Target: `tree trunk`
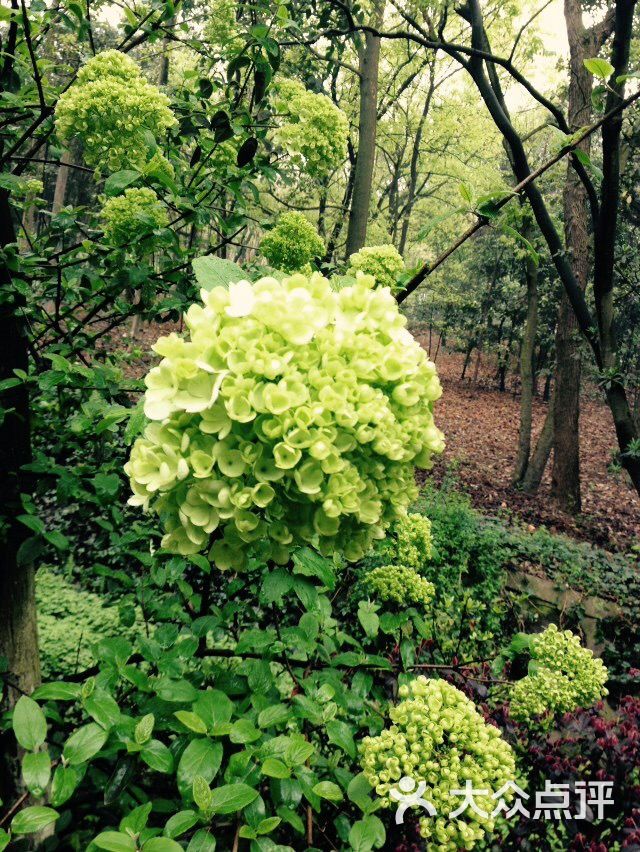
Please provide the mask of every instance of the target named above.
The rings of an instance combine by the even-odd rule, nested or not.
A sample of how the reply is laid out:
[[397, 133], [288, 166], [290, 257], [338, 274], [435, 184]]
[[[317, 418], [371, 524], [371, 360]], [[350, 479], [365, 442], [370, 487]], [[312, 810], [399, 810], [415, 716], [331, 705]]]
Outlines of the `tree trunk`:
[[72, 151], [65, 151], [60, 160], [60, 166], [57, 173], [51, 212], [53, 216], [60, 212], [65, 203], [66, 194], [70, 170], [66, 165], [72, 163]]
[[535, 493], [539, 488], [553, 444], [553, 430], [555, 402], [555, 391], [551, 396], [547, 413], [544, 424], [526, 470], [522, 483], [523, 490], [528, 493]]
[[[532, 257], [527, 256], [525, 267], [527, 290], [527, 313], [520, 354], [520, 371], [521, 389], [518, 449], [512, 481], [516, 485], [522, 482], [528, 467], [531, 447], [532, 407], [534, 391], [534, 364], [538, 317], [538, 268]], [[522, 230], [524, 238], [530, 239], [532, 228], [527, 219]]]
[[[359, 90], [360, 94], [358, 144], [346, 246], [346, 258], [358, 251], [365, 245], [368, 219], [372, 193], [373, 172], [375, 163], [377, 120], [378, 81], [380, 50], [380, 38], [367, 31], [364, 35], [364, 43], [359, 52], [359, 71], [360, 75]], [[382, 18], [384, 4], [382, 0], [376, 0], [374, 7], [374, 26], [378, 26]]]
[[[22, 546], [32, 533], [16, 519], [22, 512], [21, 494], [29, 494], [29, 483], [22, 467], [31, 461], [29, 402], [27, 384], [23, 383], [3, 391], [1, 401], [5, 414], [0, 423], [0, 517], [5, 528], [0, 539], [0, 654], [7, 662], [7, 676], [0, 709], [10, 710], [21, 694], [31, 692], [40, 681], [35, 598], [35, 572], [33, 563]], [[14, 302], [3, 300], [0, 310], [0, 380], [15, 379], [15, 370], [28, 371], [28, 352], [25, 331], [20, 311], [22, 301], [14, 291]], [[20, 790], [20, 769], [14, 738], [9, 733], [0, 738], [0, 799], [10, 805]], [[0, 191], [0, 242], [3, 247], [16, 241], [7, 191]], [[6, 266], [0, 264], [0, 286], [11, 293], [11, 274]]]
[[[554, 452], [552, 476], [552, 493], [564, 511], [579, 512], [581, 507], [580, 484], [579, 432], [581, 361], [578, 322], [565, 291], [560, 303], [556, 333], [556, 400], [554, 424]], [[568, 104], [568, 122], [572, 132], [590, 122], [592, 77], [583, 64], [594, 53], [590, 48], [591, 40], [583, 25], [581, 0], [565, 0], [564, 7], [567, 32], [570, 49]], [[565, 245], [575, 278], [582, 290], [586, 289], [590, 269], [589, 250], [589, 223], [588, 200], [585, 188], [572, 166], [568, 164], [563, 196]], [[589, 137], [580, 146], [588, 156], [590, 145]]]

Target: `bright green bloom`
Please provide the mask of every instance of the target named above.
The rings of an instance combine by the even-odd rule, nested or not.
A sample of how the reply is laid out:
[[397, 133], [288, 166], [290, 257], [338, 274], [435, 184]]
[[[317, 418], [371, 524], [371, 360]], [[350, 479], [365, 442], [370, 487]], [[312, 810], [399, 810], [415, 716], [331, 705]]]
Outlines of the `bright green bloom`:
[[435, 589], [432, 583], [422, 577], [414, 570], [404, 565], [382, 565], [369, 570], [362, 579], [363, 590], [376, 600], [387, 601], [404, 606], [409, 606], [414, 604], [426, 609], [431, 603], [435, 595]]
[[105, 238], [115, 245], [122, 245], [133, 241], [154, 229], [166, 226], [168, 222], [167, 212], [161, 204], [155, 192], [148, 188], [128, 188], [122, 196], [110, 198], [106, 201], [101, 212], [101, 216], [104, 222]]
[[169, 107], [169, 99], [155, 86], [147, 82], [136, 63], [118, 50], [110, 50], [96, 55], [80, 69], [76, 83], [60, 96], [56, 109], [56, 128], [61, 139], [66, 142], [76, 136], [82, 139], [84, 160], [98, 169], [112, 172], [131, 167], [143, 169], [147, 158], [149, 131], [156, 139], [177, 121]]
[[593, 652], [581, 645], [579, 637], [568, 630], [561, 632], [555, 624], [551, 624], [541, 633], [534, 636], [531, 642], [531, 656], [534, 666], [532, 673], [516, 682], [510, 691], [511, 713], [514, 719], [529, 724], [536, 723], [538, 717], [546, 713], [552, 714], [569, 712], [579, 707], [589, 707], [608, 694], [605, 684], [608, 677], [608, 672], [601, 659], [593, 657]]
[[260, 250], [272, 267], [285, 272], [292, 272], [303, 271], [310, 261], [324, 253], [325, 249], [324, 243], [313, 227], [301, 213], [295, 212], [287, 212], [280, 216], [277, 224], [263, 239], [260, 244]]
[[365, 247], [349, 257], [349, 274], [354, 275], [357, 271], [361, 271], [375, 278], [377, 286], [389, 286], [394, 293], [401, 289], [398, 285], [398, 279], [405, 270], [404, 260], [397, 250], [392, 244]]
[[348, 124], [346, 116], [327, 96], [308, 91], [301, 82], [294, 80], [281, 80], [273, 88], [273, 105], [278, 118], [278, 126], [274, 133], [274, 142], [288, 153], [293, 161], [302, 166], [307, 174], [313, 177], [320, 177], [326, 175], [341, 164], [346, 154]]
[[154, 347], [163, 360], [146, 377], [145, 413], [152, 422], [134, 446], [126, 468], [135, 495], [130, 502], [158, 511], [166, 531], [164, 547], [182, 553], [195, 553], [211, 546], [210, 556], [219, 568], [242, 566], [256, 541], [266, 548], [266, 559], [286, 560], [295, 545], [310, 544], [329, 554], [338, 550], [350, 560], [360, 559], [415, 497], [414, 467], [429, 467], [432, 454], [443, 450], [443, 436], [433, 422], [433, 403], [442, 394], [435, 367], [405, 327], [406, 322], [388, 289], [375, 290], [373, 278], [359, 275], [355, 284], [336, 292], [319, 273], [307, 277], [298, 273], [280, 281], [269, 277], [201, 292], [204, 305], [193, 305], [186, 314], [187, 339], [174, 334], [161, 338]]
[[[460, 849], [470, 849], [494, 829], [494, 819], [490, 816], [497, 804], [491, 794], [498, 791], [509, 781], [515, 781], [515, 759], [510, 745], [502, 738], [499, 729], [486, 722], [469, 699], [459, 690], [442, 680], [431, 680], [420, 676], [399, 688], [400, 702], [389, 710], [392, 725], [375, 737], [366, 737], [361, 744], [361, 763], [365, 776], [380, 797], [382, 806], [389, 807], [396, 804], [390, 792], [404, 776], [408, 776], [417, 784], [422, 781], [427, 785], [422, 797], [436, 808], [437, 816], [420, 818], [420, 833], [427, 841], [427, 849], [440, 852], [456, 852]], [[452, 820], [448, 816], [462, 801], [450, 791], [464, 789], [467, 781], [471, 781], [474, 790], [488, 790], [487, 795], [474, 795], [475, 804], [488, 815], [484, 817], [468, 808]], [[503, 799], [509, 800], [508, 792]]]
[[403, 565], [413, 569], [419, 571], [432, 556], [432, 544], [431, 523], [427, 517], [418, 513], [407, 513], [398, 517], [391, 526], [384, 540], [377, 545], [376, 554], [381, 558], [390, 563]]

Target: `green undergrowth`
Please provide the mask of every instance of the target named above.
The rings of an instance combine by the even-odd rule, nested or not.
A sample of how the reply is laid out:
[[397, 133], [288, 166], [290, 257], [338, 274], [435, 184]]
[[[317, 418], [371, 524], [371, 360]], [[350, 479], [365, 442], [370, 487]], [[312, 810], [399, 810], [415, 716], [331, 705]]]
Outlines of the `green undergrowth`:
[[122, 624], [118, 606], [108, 604], [99, 595], [81, 588], [45, 565], [38, 571], [36, 585], [40, 658], [43, 679], [68, 676], [87, 668], [95, 661], [91, 649], [94, 644], [105, 637], [128, 636], [134, 632], [132, 628]]

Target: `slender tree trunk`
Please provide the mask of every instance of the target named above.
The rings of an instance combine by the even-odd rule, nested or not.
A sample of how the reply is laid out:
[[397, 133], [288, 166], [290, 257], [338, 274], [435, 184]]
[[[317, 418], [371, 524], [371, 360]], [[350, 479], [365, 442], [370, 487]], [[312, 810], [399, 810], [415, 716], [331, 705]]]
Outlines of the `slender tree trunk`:
[[[520, 377], [521, 383], [520, 420], [517, 455], [512, 480], [514, 484], [521, 483], [528, 467], [531, 448], [532, 407], [534, 392], [534, 368], [535, 350], [538, 320], [538, 268], [533, 258], [527, 256], [525, 267], [527, 290], [527, 313], [520, 354]], [[523, 236], [528, 240], [531, 236], [531, 225], [527, 219], [523, 228]]]
[[68, 181], [70, 170], [68, 166], [73, 160], [73, 156], [71, 151], [64, 151], [60, 159], [60, 165], [57, 173], [51, 212], [54, 216], [59, 213], [65, 203]]
[[[554, 449], [552, 479], [552, 493], [563, 510], [577, 513], [581, 507], [580, 482], [579, 438], [581, 356], [578, 323], [567, 294], [563, 292], [559, 309], [556, 331], [556, 399], [554, 425]], [[581, 0], [565, 0], [564, 9], [570, 50], [568, 104], [568, 122], [571, 129], [576, 130], [590, 122], [592, 78], [583, 61], [593, 55], [592, 40], [583, 26]], [[572, 166], [568, 164], [563, 196], [565, 244], [575, 278], [582, 290], [586, 290], [590, 266], [589, 223], [588, 199], [585, 188]], [[589, 155], [590, 137], [579, 146]]]
[[[10, 710], [23, 692], [30, 693], [38, 684], [40, 679], [35, 598], [35, 571], [32, 559], [23, 545], [32, 533], [16, 519], [22, 512], [21, 494], [29, 494], [29, 483], [22, 467], [31, 461], [30, 417], [28, 389], [26, 383], [3, 390], [1, 400], [4, 416], [0, 422], [0, 518], [4, 527], [0, 541], [0, 654], [7, 662], [7, 677], [3, 690], [0, 710]], [[0, 307], [0, 380], [15, 379], [15, 370], [28, 371], [28, 352], [26, 335], [20, 311], [22, 300], [14, 291], [14, 301], [2, 300]], [[0, 799], [10, 804], [20, 789], [20, 770], [15, 743], [9, 734], [0, 738]], [[3, 247], [15, 242], [15, 234], [7, 191], [0, 190], [0, 243]], [[0, 287], [11, 292], [11, 273], [6, 266], [0, 264]]]
[[546, 417], [534, 451], [531, 455], [527, 469], [522, 481], [522, 489], [528, 493], [535, 493], [539, 488], [553, 444], [553, 427], [555, 403], [555, 393], [552, 392]]
[[[369, 212], [372, 193], [372, 186], [376, 149], [377, 115], [378, 82], [380, 49], [380, 38], [367, 31], [364, 35], [364, 42], [359, 52], [360, 94], [358, 144], [346, 246], [346, 258], [356, 252], [365, 245]], [[383, 0], [374, 0], [374, 26], [378, 26], [382, 18], [384, 4]]]

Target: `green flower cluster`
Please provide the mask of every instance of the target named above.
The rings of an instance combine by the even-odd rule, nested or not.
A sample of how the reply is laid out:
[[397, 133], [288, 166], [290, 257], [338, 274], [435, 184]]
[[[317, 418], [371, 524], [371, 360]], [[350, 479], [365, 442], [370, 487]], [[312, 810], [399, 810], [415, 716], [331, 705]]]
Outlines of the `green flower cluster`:
[[263, 239], [260, 244], [260, 250], [267, 260], [274, 268], [288, 273], [302, 271], [315, 258], [322, 255], [326, 249], [323, 241], [302, 213], [296, 212], [287, 212], [280, 216], [277, 224]]
[[327, 96], [308, 91], [303, 84], [295, 80], [281, 80], [274, 87], [274, 109], [278, 116], [278, 127], [274, 133], [274, 141], [288, 152], [292, 159], [304, 167], [306, 173], [312, 177], [324, 176], [340, 165], [346, 153], [348, 126], [346, 115]]
[[85, 161], [98, 169], [115, 172], [127, 167], [143, 168], [147, 157], [149, 131], [156, 138], [176, 122], [169, 105], [169, 99], [155, 86], [147, 82], [136, 63], [126, 55], [116, 50], [108, 50], [93, 57], [79, 70], [76, 83], [59, 97], [56, 109], [56, 128], [61, 139], [67, 141], [76, 136], [82, 138]]
[[594, 657], [592, 651], [582, 646], [578, 637], [568, 630], [560, 631], [556, 625], [552, 624], [531, 639], [530, 653], [534, 664], [532, 673], [515, 683], [510, 692], [511, 715], [518, 721], [531, 725], [540, 715], [570, 712], [576, 708], [590, 706], [608, 694], [605, 684], [608, 677], [608, 672], [601, 659]]
[[395, 247], [389, 244], [365, 247], [349, 257], [349, 274], [353, 275], [359, 270], [374, 277], [378, 286], [389, 286], [393, 293], [398, 292], [401, 288], [397, 283], [400, 276], [405, 270], [404, 260]]
[[384, 541], [377, 548], [378, 555], [388, 561], [406, 566], [417, 571], [421, 569], [432, 556], [432, 542], [431, 523], [427, 517], [418, 513], [405, 513], [397, 518], [393, 523]]
[[155, 192], [149, 188], [130, 188], [125, 190], [122, 196], [110, 198], [106, 201], [100, 213], [104, 223], [105, 238], [114, 245], [121, 245], [133, 241], [154, 229], [166, 226], [168, 222], [167, 212], [161, 204]]
[[[494, 829], [494, 820], [491, 815], [497, 801], [491, 797], [508, 782], [515, 780], [515, 760], [511, 747], [501, 736], [499, 730], [486, 722], [469, 699], [459, 690], [448, 683], [420, 676], [399, 689], [400, 702], [390, 710], [391, 725], [378, 736], [364, 738], [361, 747], [361, 763], [365, 776], [381, 798], [382, 807], [396, 806], [398, 802], [389, 793], [404, 776], [410, 778], [416, 783], [425, 782], [427, 786], [422, 796], [435, 807], [437, 815], [420, 819], [420, 833], [427, 841], [427, 849], [454, 852], [460, 849], [470, 849]], [[459, 816], [450, 818], [449, 814], [461, 804], [461, 798], [450, 791], [464, 789], [469, 780], [474, 790], [488, 790], [487, 795], [474, 795], [475, 804], [488, 815], [484, 816], [467, 807]]]
[[370, 594], [383, 601], [390, 601], [405, 606], [413, 604], [426, 608], [431, 604], [435, 595], [435, 589], [432, 583], [422, 577], [413, 569], [404, 565], [382, 565], [374, 568], [367, 572], [362, 581], [365, 590]]
[[339, 550], [348, 560], [358, 560], [415, 496], [414, 466], [429, 466], [432, 453], [443, 450], [443, 436], [433, 422], [433, 403], [442, 394], [435, 367], [405, 327], [406, 321], [388, 290], [375, 290], [373, 278], [359, 275], [354, 285], [335, 292], [326, 278], [315, 272], [308, 278], [298, 273], [280, 281], [270, 277], [202, 291], [203, 305], [192, 305], [185, 316], [188, 340], [174, 334], [161, 338], [153, 348], [164, 360], [146, 376], [145, 414], [152, 422], [136, 442], [126, 468], [134, 494], [129, 502], [158, 511], [166, 531], [162, 546], [177, 553], [194, 553], [212, 545], [208, 555], [219, 568], [243, 568], [249, 552], [258, 541], [265, 550], [261, 557], [286, 562], [293, 547], [308, 542], [326, 554]]

